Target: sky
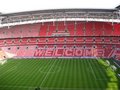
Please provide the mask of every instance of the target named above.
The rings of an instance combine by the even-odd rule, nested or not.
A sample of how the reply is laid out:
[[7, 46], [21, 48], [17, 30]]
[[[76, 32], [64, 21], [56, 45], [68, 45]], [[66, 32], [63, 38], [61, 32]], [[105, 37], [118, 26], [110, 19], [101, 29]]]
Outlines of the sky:
[[66, 9], [71, 8], [89, 8], [94, 9], [92, 8], [101, 9], [113, 9], [117, 6], [120, 5], [120, 0], [0, 0], [0, 12], [3, 13], [12, 13], [16, 12], [29, 11], [39, 10], [52, 9], [63, 9], [68, 8]]

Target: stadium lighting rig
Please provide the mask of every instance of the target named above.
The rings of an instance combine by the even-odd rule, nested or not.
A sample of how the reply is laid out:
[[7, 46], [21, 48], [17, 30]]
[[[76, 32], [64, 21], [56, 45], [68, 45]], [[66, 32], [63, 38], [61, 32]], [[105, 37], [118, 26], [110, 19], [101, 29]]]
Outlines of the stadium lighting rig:
[[0, 27], [10, 26], [26, 24], [30, 24], [42, 22], [42, 23], [46, 22], [50, 22], [53, 21], [51, 22], [62, 21], [96, 21], [105, 22], [120, 23], [120, 6], [119, 6], [114, 9], [64, 9], [48, 10], [44, 10], [28, 12], [13, 13], [7, 14], [0, 14]]

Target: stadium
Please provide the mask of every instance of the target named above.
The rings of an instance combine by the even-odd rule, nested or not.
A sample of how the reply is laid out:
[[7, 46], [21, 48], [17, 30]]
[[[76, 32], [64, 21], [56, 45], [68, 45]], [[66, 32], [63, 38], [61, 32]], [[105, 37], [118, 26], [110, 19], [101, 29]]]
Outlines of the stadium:
[[5, 14], [1, 13], [0, 16], [0, 90], [120, 90], [120, 6], [113, 9], [57, 9], [43, 10], [22, 12]]

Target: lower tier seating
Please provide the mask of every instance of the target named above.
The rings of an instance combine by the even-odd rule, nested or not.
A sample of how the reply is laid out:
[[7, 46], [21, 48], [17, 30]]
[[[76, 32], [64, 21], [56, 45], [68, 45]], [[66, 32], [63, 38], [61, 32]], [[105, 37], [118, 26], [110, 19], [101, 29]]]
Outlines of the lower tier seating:
[[22, 57], [29, 58], [33, 57], [33, 58], [37, 57], [41, 58], [50, 57], [94, 57], [109, 58], [114, 57], [119, 58], [120, 56], [120, 45], [114, 45], [116, 46], [112, 45], [31, 45], [29, 46], [15, 46], [1, 47], [1, 49], [0, 50], [5, 53], [7, 54], [5, 55], [13, 55], [13, 57], [17, 58]]
[[118, 37], [103, 37], [105, 36], [101, 37], [97, 37], [93, 36], [92, 37], [88, 36], [90, 37], [45, 37], [39, 38], [41, 37], [29, 38], [22, 38], [8, 39], [0, 39], [0, 44], [1, 48], [3, 46], [10, 46], [15, 45], [13, 46], [22, 45], [27, 45], [42, 44], [120, 44], [120, 38]]

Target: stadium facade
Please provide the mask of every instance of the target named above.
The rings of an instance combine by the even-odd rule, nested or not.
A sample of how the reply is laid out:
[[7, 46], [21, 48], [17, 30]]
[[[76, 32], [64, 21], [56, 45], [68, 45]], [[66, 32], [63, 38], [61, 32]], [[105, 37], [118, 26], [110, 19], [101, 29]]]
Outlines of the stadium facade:
[[120, 58], [120, 15], [119, 6], [118, 8], [112, 9], [67, 9], [45, 10], [25, 12], [24, 12], [5, 14], [0, 14], [0, 49], [3, 54], [1, 54], [1, 58], [9, 58], [10, 56], [16, 58], [47, 58], [56, 57], [54, 58], [65, 57], [73, 57], [86, 58], [84, 57], [91, 58], [114, 58], [119, 60]]

